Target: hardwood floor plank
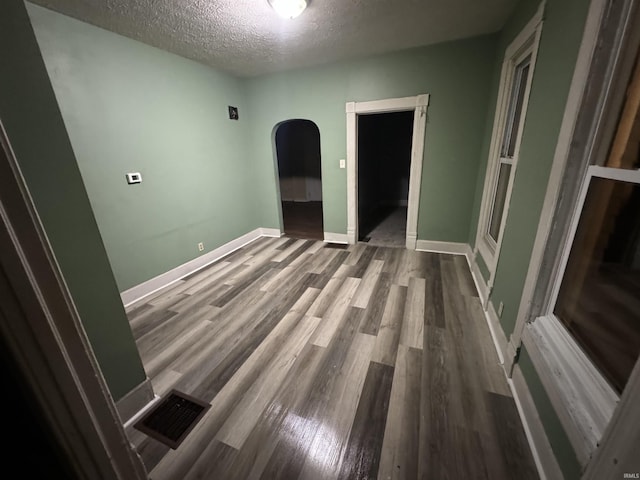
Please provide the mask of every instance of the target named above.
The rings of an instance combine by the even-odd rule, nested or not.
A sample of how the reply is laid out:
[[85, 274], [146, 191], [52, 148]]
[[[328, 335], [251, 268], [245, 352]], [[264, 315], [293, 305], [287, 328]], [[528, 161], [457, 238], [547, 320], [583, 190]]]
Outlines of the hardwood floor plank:
[[307, 344], [293, 366], [291, 373], [276, 396], [261, 417], [258, 423], [247, 439], [233, 465], [226, 469], [216, 468], [214, 478], [221, 478], [233, 480], [252, 480], [259, 479], [279, 442], [290, 446], [293, 451], [299, 437], [308, 437], [316, 430], [314, 425], [298, 414], [302, 409], [325, 355], [326, 349]]
[[[378, 335], [379, 330], [387, 301], [389, 297], [389, 293], [391, 286], [391, 278], [389, 274], [384, 273], [380, 273], [379, 278], [372, 293], [366, 310], [366, 314], [360, 326], [360, 332], [376, 336]], [[360, 284], [356, 297], [363, 287]], [[355, 297], [353, 302], [355, 305]]]
[[357, 319], [347, 317], [337, 333], [334, 340], [327, 349], [315, 347], [324, 352], [322, 360], [304, 399], [290, 411], [291, 424], [273, 450], [269, 459], [261, 473], [260, 479], [279, 479], [298, 478], [320, 423], [314, 419], [327, 409], [333, 392], [340, 377], [340, 373], [346, 371], [344, 366], [348, 354], [354, 341], [358, 326]]
[[433, 325], [441, 328], [445, 328], [445, 321], [443, 300], [444, 302], [440, 258], [440, 254], [427, 253], [427, 260], [428, 264], [425, 279], [425, 306], [424, 323], [428, 326]]
[[193, 315], [187, 316], [177, 315], [173, 315], [166, 321], [162, 324], [136, 340], [139, 352], [144, 361], [149, 361], [157, 355], [161, 355], [165, 349], [169, 347], [173, 342], [187, 334], [197, 323], [207, 320], [206, 315], [211, 312], [205, 310], [202, 315]]
[[[271, 400], [276, 394], [297, 357], [317, 327], [321, 319], [317, 317], [304, 317], [302, 313], [293, 310], [286, 315], [298, 316], [302, 317], [302, 321], [294, 328], [291, 335], [287, 340], [269, 366], [267, 371], [262, 374], [246, 393], [218, 433], [216, 438], [226, 444], [236, 449], [241, 449], [246, 439], [257, 423], [261, 415]], [[287, 321], [285, 316], [283, 323]]]
[[260, 239], [126, 308], [144, 366], [156, 393], [162, 394], [174, 388], [212, 403], [210, 410], [175, 451], [137, 431], [126, 430], [154, 480], [199, 479], [249, 480], [334, 479], [473, 479], [534, 478], [536, 470], [479, 301], [464, 257], [357, 244], [331, 249], [324, 242], [290, 238]]
[[[293, 325], [289, 323], [280, 323], [279, 329], [265, 321], [269, 335], [263, 336], [260, 332], [252, 339], [239, 346], [238, 350], [231, 361], [221, 369], [217, 382], [212, 386], [216, 393], [212, 396], [211, 407], [200, 422], [183, 442], [181, 446], [182, 451], [179, 456], [171, 450], [151, 472], [151, 477], [155, 480], [182, 478], [189, 472], [200, 457], [206, 447], [213, 439], [239, 401], [264, 370], [277, 351], [278, 347]], [[297, 315], [286, 318], [290, 321], [294, 321], [300, 317]], [[200, 394], [196, 393], [197, 398], [203, 398]]]
[[478, 293], [468, 264], [465, 257], [462, 255], [456, 255], [453, 260], [454, 260], [458, 280], [459, 290], [463, 296], [478, 297]]
[[415, 348], [422, 349], [423, 345], [424, 316], [425, 308], [425, 278], [410, 277], [408, 287], [400, 338], [400, 344]]
[[510, 397], [489, 392], [487, 396], [491, 416], [502, 456], [502, 460], [506, 468], [507, 475], [512, 478], [516, 477], [520, 479], [538, 479], [533, 459], [514, 400]]
[[395, 366], [406, 300], [407, 294], [407, 287], [396, 285], [392, 285], [385, 306], [372, 357], [372, 361], [382, 363], [391, 366]]
[[418, 478], [418, 461], [425, 454], [423, 449], [419, 449], [419, 439], [421, 396], [420, 382], [422, 365], [422, 351], [401, 345], [398, 349], [397, 361], [395, 366], [388, 410], [377, 476], [378, 480], [401, 479], [413, 479]]
[[314, 417], [321, 424], [308, 450], [314, 453], [311, 459], [308, 455], [299, 477], [311, 480], [330, 480], [338, 477], [353, 421], [366, 376], [371, 354], [375, 341], [375, 337], [357, 332], [344, 363], [343, 370], [346, 374], [339, 376], [329, 401], [328, 408]]
[[254, 268], [247, 269], [242, 275], [235, 278], [234, 280], [233, 287], [227, 291], [211, 304], [220, 307], [224, 307], [227, 303], [235, 298], [266, 274], [273, 270], [271, 266], [268, 262], [267, 264], [258, 265]]
[[151, 381], [154, 393], [159, 396], [162, 397], [172, 389], [182, 376], [182, 374], [178, 372], [169, 369], [165, 369], [157, 375], [151, 379]]
[[344, 456], [338, 478], [346, 480], [360, 478], [364, 479], [377, 477], [381, 449], [386, 423], [393, 377], [394, 373], [394, 368], [380, 363], [370, 362], [366, 378], [360, 398]]
[[379, 247], [365, 247], [362, 253], [355, 264], [350, 272], [349, 276], [356, 278], [362, 278], [365, 273], [369, 267], [378, 248]]
[[[336, 255], [325, 265], [321, 273], [319, 273], [314, 286], [321, 289], [325, 287], [330, 280], [334, 277], [336, 273], [340, 268], [345, 267], [344, 262], [347, 257], [348, 257], [349, 253], [345, 251], [338, 251]], [[343, 275], [343, 279], [344, 277], [347, 275]]]
[[359, 287], [352, 301], [352, 306], [360, 308], [367, 308], [368, 303], [371, 296], [380, 276], [384, 262], [380, 260], [371, 260], [367, 268], [362, 277]]
[[312, 338], [312, 344], [323, 347], [327, 347], [332, 339], [348, 309], [354, 295], [360, 283], [360, 279], [352, 278], [347, 278], [344, 282], [340, 291], [334, 301], [322, 317], [323, 321]]
[[180, 355], [187, 345], [188, 345], [196, 338], [203, 333], [204, 330], [211, 327], [211, 323], [205, 320], [199, 322], [185, 334], [172, 341], [166, 348], [162, 348], [162, 354], [158, 356], [158, 352], [152, 349], [140, 352], [148, 377], [154, 377], [164, 368], [171, 363], [174, 359]]
[[287, 248], [283, 250], [277, 255], [272, 258], [272, 262], [277, 262], [279, 263], [288, 260], [287, 264], [296, 258], [305, 251], [312, 242], [312, 241], [300, 239], [293, 243]]
[[326, 285], [310, 308], [308, 314], [314, 316], [323, 317], [328, 308], [334, 301], [346, 278], [333, 278], [328, 281]]
[[[448, 359], [446, 352], [446, 331], [438, 327], [430, 327], [426, 330], [425, 339], [428, 343], [422, 353], [421, 392], [419, 409], [419, 449], [421, 453], [418, 464], [417, 478], [426, 480], [432, 478], [437, 478], [443, 472], [442, 463], [446, 461], [450, 453], [446, 451], [451, 445], [445, 445], [449, 429], [454, 427], [449, 420], [453, 414], [451, 404], [456, 401], [457, 392], [452, 392], [451, 387]], [[454, 478], [452, 473], [444, 471], [444, 475]]]
[[[163, 325], [173, 317], [177, 315], [177, 312], [172, 311], [168, 310], [163, 310], [165, 311], [160, 311], [147, 321], [145, 322], [140, 322], [132, 325], [132, 331], [134, 338], [138, 339], [149, 333], [162, 325]], [[151, 307], [151, 305], [149, 304], [146, 306]]]

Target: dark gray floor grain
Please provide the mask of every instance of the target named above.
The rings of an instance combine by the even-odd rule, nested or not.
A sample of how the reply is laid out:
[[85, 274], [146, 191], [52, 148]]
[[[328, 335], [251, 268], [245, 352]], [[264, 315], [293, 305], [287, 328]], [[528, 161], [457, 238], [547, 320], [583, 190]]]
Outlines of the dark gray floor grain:
[[264, 479], [434, 479], [532, 479], [538, 477], [517, 411], [497, 358], [469, 270], [463, 257], [360, 244], [339, 249], [313, 240], [261, 238], [127, 308], [134, 336], [155, 390], [165, 392], [175, 388], [211, 403], [212, 407], [176, 451], [132, 429], [127, 431], [154, 480], [223, 479], [227, 480]]

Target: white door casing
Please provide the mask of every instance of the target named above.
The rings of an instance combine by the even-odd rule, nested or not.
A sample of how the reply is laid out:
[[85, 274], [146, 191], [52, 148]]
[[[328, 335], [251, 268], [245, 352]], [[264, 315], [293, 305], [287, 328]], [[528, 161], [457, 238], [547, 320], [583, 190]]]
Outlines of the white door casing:
[[411, 249], [416, 249], [418, 213], [424, 152], [427, 111], [429, 99], [428, 93], [416, 96], [361, 102], [350, 102], [346, 103], [347, 137], [347, 235], [349, 243], [356, 244], [358, 237], [358, 183], [357, 116], [361, 114], [387, 113], [391, 112], [414, 111], [414, 116], [408, 200], [406, 240], [406, 248]]

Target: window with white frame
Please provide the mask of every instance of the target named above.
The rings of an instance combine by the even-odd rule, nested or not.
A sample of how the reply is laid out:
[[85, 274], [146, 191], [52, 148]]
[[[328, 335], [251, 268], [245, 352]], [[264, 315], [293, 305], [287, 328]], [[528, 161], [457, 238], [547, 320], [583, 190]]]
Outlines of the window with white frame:
[[582, 180], [575, 208], [566, 220], [568, 231], [558, 250], [557, 269], [551, 278], [549, 295], [538, 317], [528, 325], [523, 335], [523, 341], [534, 362], [549, 396], [581, 463], [585, 466], [597, 447], [640, 358], [640, 53], [638, 53], [632, 78], [626, 90], [627, 95], [615, 129], [615, 134], [607, 154], [593, 156]]
[[516, 169], [521, 138], [526, 115], [529, 94], [542, 23], [540, 10], [507, 49], [502, 70], [488, 164], [485, 180], [480, 217], [476, 241], [476, 245], [493, 275], [499, 252], [510, 199], [511, 188]]

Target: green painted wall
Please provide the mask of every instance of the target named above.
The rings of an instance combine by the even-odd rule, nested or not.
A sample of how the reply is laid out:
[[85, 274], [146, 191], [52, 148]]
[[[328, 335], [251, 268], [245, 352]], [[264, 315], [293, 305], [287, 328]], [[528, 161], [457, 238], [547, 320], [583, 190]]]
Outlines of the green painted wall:
[[518, 364], [522, 372], [535, 404], [539, 416], [545, 428], [546, 433], [560, 467], [566, 480], [578, 480], [581, 476], [581, 468], [572, 446], [546, 393], [527, 351], [523, 346], [520, 351]]
[[410, 96], [426, 93], [431, 95], [428, 116], [418, 228], [418, 239], [466, 242], [469, 234], [470, 218], [478, 173], [478, 159], [483, 137], [497, 38], [496, 34], [347, 62], [254, 78], [248, 81], [248, 99], [251, 116], [250, 122], [254, 184], [262, 204], [258, 205], [259, 223], [266, 227], [279, 227], [279, 222], [272, 142], [273, 127], [280, 121], [295, 118], [310, 119], [319, 126], [321, 139], [324, 221], [325, 232], [347, 233], [346, 169], [339, 169], [339, 159], [346, 158], [346, 126], [345, 103], [349, 101], [363, 101]]
[[[495, 308], [502, 301], [505, 307], [500, 320], [507, 339], [513, 331], [541, 212], [560, 127], [589, 5], [589, 0], [547, 0], [543, 28], [538, 56], [533, 79], [526, 121], [523, 132], [520, 154], [506, 226], [491, 299]], [[522, 347], [518, 361], [557, 459], [567, 480], [580, 478], [580, 468], [574, 452], [524, 347]], [[537, 0], [522, 0], [501, 33], [494, 71], [492, 91], [482, 150], [480, 173], [478, 178], [469, 239], [470, 245], [474, 244], [493, 124], [500, 72], [505, 49], [534, 14], [539, 4]], [[480, 264], [484, 267], [483, 259], [478, 255]]]
[[16, 156], [43, 225], [111, 393], [116, 401], [146, 378], [118, 292], [64, 124], [24, 5], [21, 0], [3, 0], [0, 4], [0, 117]]
[[[205, 253], [258, 227], [253, 205], [257, 202], [249, 173], [253, 167], [246, 146], [248, 113], [243, 81], [205, 66], [28, 3], [28, 9], [96, 218], [120, 291], [124, 290], [165, 272], [198, 256], [197, 242], [204, 242]], [[126, 172], [142, 172], [143, 184], [128, 186], [125, 181]], [[227, 105], [239, 106], [240, 121], [228, 120]]]
[[[492, 294], [492, 304], [505, 303], [501, 322], [507, 338], [514, 329], [518, 309], [536, 233], [561, 122], [582, 36], [589, 4], [589, 0], [549, 0], [546, 5], [542, 35], [532, 84], [526, 121], [524, 127], [519, 158], [505, 231]], [[533, 0], [524, 0], [518, 7], [505, 29], [500, 44], [506, 46], [528, 20], [537, 6]], [[485, 136], [484, 160], [483, 173], [486, 168], [487, 144], [489, 140]], [[476, 212], [479, 207], [481, 191], [476, 194]], [[497, 93], [497, 79], [494, 85], [494, 106]], [[490, 136], [491, 128], [485, 134]]]

